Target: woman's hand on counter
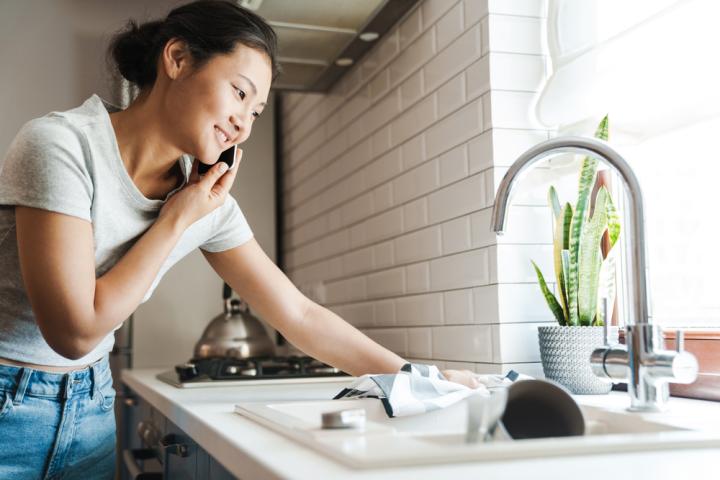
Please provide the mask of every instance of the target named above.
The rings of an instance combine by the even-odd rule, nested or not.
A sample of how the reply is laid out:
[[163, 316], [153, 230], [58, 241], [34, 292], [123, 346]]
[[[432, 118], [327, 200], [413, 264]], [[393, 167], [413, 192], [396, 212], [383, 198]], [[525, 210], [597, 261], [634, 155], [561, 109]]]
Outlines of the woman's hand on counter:
[[473, 389], [477, 388], [480, 384], [476, 378], [476, 374], [474, 372], [467, 370], [455, 370], [450, 369], [446, 370], [442, 370], [441, 372], [444, 377], [449, 381], [461, 384]]

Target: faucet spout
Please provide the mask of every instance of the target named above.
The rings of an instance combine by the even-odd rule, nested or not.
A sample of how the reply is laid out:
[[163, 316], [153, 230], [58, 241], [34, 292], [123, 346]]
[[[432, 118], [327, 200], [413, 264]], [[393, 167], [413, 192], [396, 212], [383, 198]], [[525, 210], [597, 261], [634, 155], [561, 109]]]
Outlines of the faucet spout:
[[630, 224], [627, 231], [632, 242], [627, 253], [631, 271], [627, 273], [633, 280], [630, 290], [628, 301], [632, 306], [627, 324], [649, 323], [647, 284], [643, 201], [640, 186], [636, 176], [625, 159], [605, 142], [595, 139], [580, 137], [560, 137], [543, 142], [531, 148], [516, 160], [505, 175], [499, 186], [494, 205], [492, 216], [493, 230], [500, 235], [504, 232], [508, 208], [513, 190], [519, 179], [539, 161], [551, 155], [561, 153], [579, 153], [596, 157], [612, 167], [620, 175], [630, 204]]
[[579, 153], [594, 157], [609, 165], [619, 176], [626, 192], [629, 209], [629, 224], [625, 234], [626, 257], [628, 261], [628, 277], [631, 283], [626, 300], [630, 306], [626, 323], [626, 346], [606, 346], [593, 352], [590, 361], [594, 372], [599, 376], [614, 380], [627, 380], [632, 410], [660, 410], [668, 398], [668, 382], [691, 383], [697, 376], [697, 361], [693, 355], [680, 349], [674, 352], [662, 349], [662, 333], [659, 327], [651, 324], [647, 287], [646, 250], [642, 192], [637, 178], [625, 159], [605, 142], [595, 139], [580, 137], [560, 137], [543, 142], [533, 147], [519, 157], [508, 170], [498, 188], [492, 214], [492, 228], [498, 234], [502, 234], [505, 228], [508, 207], [514, 187], [522, 176], [537, 162], [551, 155], [559, 153]]

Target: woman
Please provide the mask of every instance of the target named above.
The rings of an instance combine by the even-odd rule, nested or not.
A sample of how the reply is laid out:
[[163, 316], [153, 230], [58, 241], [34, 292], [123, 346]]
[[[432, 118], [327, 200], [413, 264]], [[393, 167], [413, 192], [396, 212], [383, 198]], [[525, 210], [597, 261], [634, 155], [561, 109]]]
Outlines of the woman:
[[[352, 374], [397, 372], [406, 361], [375, 343], [334, 314], [303, 296], [261, 250], [234, 199], [229, 194], [242, 153], [239, 149], [235, 166], [227, 172], [220, 161], [203, 176], [198, 175], [198, 162], [212, 165], [224, 149], [247, 140], [254, 120], [263, 112], [276, 70], [276, 35], [260, 17], [229, 2], [204, 0], [175, 8], [165, 20], [130, 26], [114, 38], [108, 50], [121, 74], [140, 88], [139, 97], [122, 112], [94, 95], [76, 109], [49, 114], [26, 123], [13, 141], [0, 170], [0, 396], [0, 478], [109, 478], [113, 474], [115, 455], [114, 393], [108, 362], [114, 331], [150, 295], [166, 269], [198, 246], [216, 272], [288, 340], [308, 354]], [[444, 371], [447, 378], [471, 386], [477, 386], [469, 371]]]

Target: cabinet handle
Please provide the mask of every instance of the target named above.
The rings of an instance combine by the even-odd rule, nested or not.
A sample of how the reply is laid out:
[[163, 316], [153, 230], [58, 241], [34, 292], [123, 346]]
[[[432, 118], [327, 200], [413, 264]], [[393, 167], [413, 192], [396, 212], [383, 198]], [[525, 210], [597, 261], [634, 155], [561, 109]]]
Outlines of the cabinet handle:
[[155, 452], [151, 449], [134, 449], [130, 450], [126, 449], [123, 452], [123, 461], [130, 475], [133, 480], [163, 480], [164, 478], [163, 473], [157, 472], [143, 472], [136, 461], [140, 460], [144, 460], [156, 458]]
[[165, 453], [164, 458], [170, 454], [177, 455], [181, 457], [187, 457], [189, 454], [189, 450], [187, 444], [182, 443], [182, 438], [176, 434], [168, 434], [161, 439], [160, 444], [162, 449]]

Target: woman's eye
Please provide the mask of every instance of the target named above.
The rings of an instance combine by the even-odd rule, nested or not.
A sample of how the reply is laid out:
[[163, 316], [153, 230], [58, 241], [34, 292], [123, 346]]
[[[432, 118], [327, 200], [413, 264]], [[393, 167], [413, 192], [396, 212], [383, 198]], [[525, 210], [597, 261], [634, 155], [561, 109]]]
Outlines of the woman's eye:
[[260, 115], [260, 113], [255, 111], [253, 111], [252, 114], [253, 117], [258, 118]]
[[246, 95], [244, 91], [240, 89], [236, 88], [236, 90], [241, 99], [245, 100], [244, 99]]

